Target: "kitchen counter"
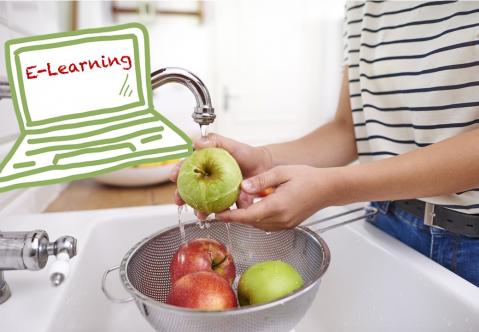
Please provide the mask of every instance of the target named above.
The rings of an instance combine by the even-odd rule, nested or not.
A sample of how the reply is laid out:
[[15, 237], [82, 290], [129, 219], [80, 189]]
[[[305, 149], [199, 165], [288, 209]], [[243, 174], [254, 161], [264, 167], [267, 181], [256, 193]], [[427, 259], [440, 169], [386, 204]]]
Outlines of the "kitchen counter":
[[91, 179], [72, 182], [60, 195], [56, 200], [49, 205], [45, 212], [58, 212], [103, 209], [117, 208], [139, 206], [148, 206], [173, 203], [173, 197], [176, 186], [174, 183], [168, 182], [161, 184], [151, 186], [130, 188], [103, 185]]

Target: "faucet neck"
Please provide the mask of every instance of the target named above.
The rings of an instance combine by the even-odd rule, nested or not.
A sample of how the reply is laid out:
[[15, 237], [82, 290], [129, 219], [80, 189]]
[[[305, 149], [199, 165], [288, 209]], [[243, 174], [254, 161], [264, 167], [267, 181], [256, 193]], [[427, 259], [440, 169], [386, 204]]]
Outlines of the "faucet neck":
[[155, 89], [167, 83], [178, 83], [187, 87], [193, 94], [196, 100], [196, 107], [192, 115], [194, 121], [201, 125], [209, 125], [214, 121], [216, 116], [214, 112], [214, 108], [212, 106], [210, 95], [204, 83], [194, 74], [184, 69], [175, 67], [171, 67], [158, 70], [152, 73], [151, 77], [152, 83], [152, 88]]

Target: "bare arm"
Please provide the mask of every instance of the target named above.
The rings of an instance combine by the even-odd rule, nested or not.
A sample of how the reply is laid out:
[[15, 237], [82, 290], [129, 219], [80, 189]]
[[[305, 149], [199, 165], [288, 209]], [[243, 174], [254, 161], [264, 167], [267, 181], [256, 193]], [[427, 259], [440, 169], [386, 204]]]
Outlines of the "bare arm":
[[344, 179], [339, 181], [342, 185], [341, 193], [337, 195], [338, 203], [347, 203], [356, 201], [379, 200], [389, 200], [436, 196], [468, 190], [479, 186], [479, 128], [429, 146], [398, 156], [366, 164], [348, 166], [343, 168], [338, 168], [338, 175]]
[[357, 154], [349, 95], [347, 68], [344, 68], [340, 96], [337, 111], [334, 119], [305, 136], [295, 140], [288, 142], [270, 145], [265, 148], [270, 152], [272, 161], [272, 166], [291, 164], [303, 164], [318, 167], [327, 167], [340, 166], [348, 164], [357, 158]]
[[249, 194], [253, 194], [272, 186], [277, 186], [275, 192], [258, 202], [245, 208], [226, 211], [215, 216], [221, 220], [245, 223], [267, 230], [277, 230], [294, 227], [318, 210], [333, 205], [342, 205], [360, 201], [391, 200], [444, 195], [479, 187], [479, 128], [449, 139], [402, 155], [364, 164], [325, 168], [318, 168], [301, 165], [279, 166], [242, 182], [242, 188]]

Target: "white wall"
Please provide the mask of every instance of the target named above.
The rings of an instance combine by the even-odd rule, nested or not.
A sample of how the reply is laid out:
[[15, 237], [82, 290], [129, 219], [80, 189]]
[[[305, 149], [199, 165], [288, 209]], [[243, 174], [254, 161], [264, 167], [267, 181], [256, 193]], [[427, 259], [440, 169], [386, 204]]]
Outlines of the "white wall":
[[238, 140], [253, 144], [265, 144], [298, 138], [316, 128], [332, 117], [336, 109], [340, 84], [342, 55], [342, 33], [343, 1], [293, 0], [226, 0], [216, 2], [216, 68], [218, 91], [230, 91], [233, 96], [227, 99], [226, 92], [219, 96], [217, 123], [220, 131]]
[[[0, 1], [0, 80], [6, 80], [7, 75], [5, 64], [4, 47], [6, 40], [38, 34], [54, 33], [65, 30], [68, 25], [67, 13], [69, 3], [52, 1]], [[62, 188], [61, 186], [47, 186], [41, 193], [38, 189], [28, 190], [16, 190], [5, 193], [0, 193], [0, 216], [18, 212], [37, 212], [43, 210]], [[0, 104], [0, 162], [10, 149], [19, 132], [16, 117], [11, 99], [1, 99]]]
[[[7, 40], [37, 34], [52, 33], [64, 30], [66, 23], [64, 14], [66, 7], [66, 3], [58, 3], [54, 1], [45, 1], [41, 2], [31, 1], [10, 1], [0, 2], [0, 79], [5, 80], [7, 76], [5, 65], [4, 44]], [[0, 144], [13, 139], [18, 133], [18, 127], [13, 107], [12, 100], [0, 100]], [[0, 149], [0, 156], [4, 149]]]

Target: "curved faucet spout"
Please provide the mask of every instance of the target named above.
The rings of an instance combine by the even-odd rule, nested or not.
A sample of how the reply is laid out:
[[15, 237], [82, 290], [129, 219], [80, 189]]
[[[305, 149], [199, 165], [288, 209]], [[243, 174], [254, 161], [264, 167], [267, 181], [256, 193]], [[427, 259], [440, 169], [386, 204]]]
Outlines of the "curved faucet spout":
[[216, 116], [214, 112], [214, 108], [212, 107], [210, 95], [204, 83], [194, 74], [184, 69], [175, 67], [168, 67], [156, 71], [151, 74], [152, 84], [152, 88], [155, 89], [167, 83], [179, 83], [189, 88], [195, 97], [197, 104], [192, 115], [194, 121], [200, 125], [208, 125], [214, 122]]

